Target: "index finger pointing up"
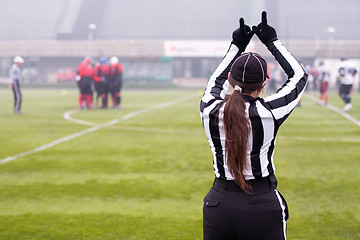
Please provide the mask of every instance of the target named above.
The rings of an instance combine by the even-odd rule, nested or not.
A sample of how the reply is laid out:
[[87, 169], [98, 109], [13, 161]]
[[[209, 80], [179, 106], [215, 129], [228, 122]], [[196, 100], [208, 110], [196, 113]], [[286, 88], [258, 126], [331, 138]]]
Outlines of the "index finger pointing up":
[[240, 24], [240, 28], [243, 29], [244, 27], [244, 19], [242, 18], [241, 17], [239, 21]]
[[263, 11], [262, 14], [262, 26], [266, 26], [267, 24], [267, 15], [265, 11]]

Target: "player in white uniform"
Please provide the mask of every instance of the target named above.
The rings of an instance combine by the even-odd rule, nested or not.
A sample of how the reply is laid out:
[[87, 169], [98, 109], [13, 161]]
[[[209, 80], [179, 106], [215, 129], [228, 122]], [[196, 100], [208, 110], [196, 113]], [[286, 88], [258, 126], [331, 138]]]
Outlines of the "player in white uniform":
[[351, 99], [351, 93], [357, 71], [355, 64], [351, 61], [345, 58], [343, 58], [339, 67], [340, 83], [339, 95], [343, 100], [345, 103], [345, 107], [344, 105], [343, 111], [348, 111], [352, 108]]

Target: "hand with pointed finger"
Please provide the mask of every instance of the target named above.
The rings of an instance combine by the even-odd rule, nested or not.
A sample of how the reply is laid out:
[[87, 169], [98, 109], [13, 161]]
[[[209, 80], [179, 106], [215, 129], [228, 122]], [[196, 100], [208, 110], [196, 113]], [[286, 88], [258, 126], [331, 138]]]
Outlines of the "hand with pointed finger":
[[262, 43], [268, 47], [270, 44], [278, 39], [277, 37], [276, 30], [272, 27], [267, 24], [267, 15], [265, 11], [263, 11], [262, 13], [262, 17], [261, 24], [260, 22], [257, 26], [253, 26], [252, 29], [252, 31], [256, 34]]
[[240, 27], [233, 32], [232, 39], [233, 37], [232, 43], [236, 45], [242, 53], [245, 50], [251, 39], [254, 33], [248, 25], [245, 25], [244, 20], [243, 18], [240, 18], [239, 23], [240, 23]]

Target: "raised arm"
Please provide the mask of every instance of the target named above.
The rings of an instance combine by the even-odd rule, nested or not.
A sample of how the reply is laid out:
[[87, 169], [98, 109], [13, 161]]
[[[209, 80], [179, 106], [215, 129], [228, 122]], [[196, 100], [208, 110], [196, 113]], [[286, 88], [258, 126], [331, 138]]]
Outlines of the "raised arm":
[[266, 12], [262, 12], [262, 20], [260, 24], [252, 28], [254, 32], [260, 40], [269, 50], [286, 73], [288, 79], [281, 88], [278, 89], [276, 93], [265, 98], [264, 97], [265, 104], [272, 112], [274, 117], [279, 125], [288, 117], [292, 110], [296, 107], [304, 92], [307, 82], [307, 75], [300, 63], [290, 54], [277, 37], [275, 29], [268, 25], [267, 22]]
[[207, 106], [219, 103], [223, 101], [229, 88], [229, 84], [227, 80], [229, 71], [232, 64], [237, 57], [245, 50], [251, 39], [254, 33], [249, 26], [245, 25], [243, 17], [239, 19], [240, 27], [233, 32], [231, 44], [226, 54], [220, 64], [212, 75], [209, 80], [204, 94], [201, 100], [200, 109], [201, 114]]

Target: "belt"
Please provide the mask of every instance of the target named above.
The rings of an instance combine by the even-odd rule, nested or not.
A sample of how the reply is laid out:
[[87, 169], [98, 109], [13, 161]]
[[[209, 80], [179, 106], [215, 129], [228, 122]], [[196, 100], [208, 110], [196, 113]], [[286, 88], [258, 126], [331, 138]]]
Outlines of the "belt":
[[[268, 190], [275, 189], [277, 186], [277, 180], [274, 174], [271, 174], [270, 176], [259, 178], [248, 180], [245, 181], [251, 186], [251, 192], [260, 192]], [[213, 183], [214, 188], [223, 189], [229, 191], [240, 192], [244, 192], [241, 188], [236, 182], [232, 180], [228, 180], [217, 178], [215, 178], [214, 185]]]

